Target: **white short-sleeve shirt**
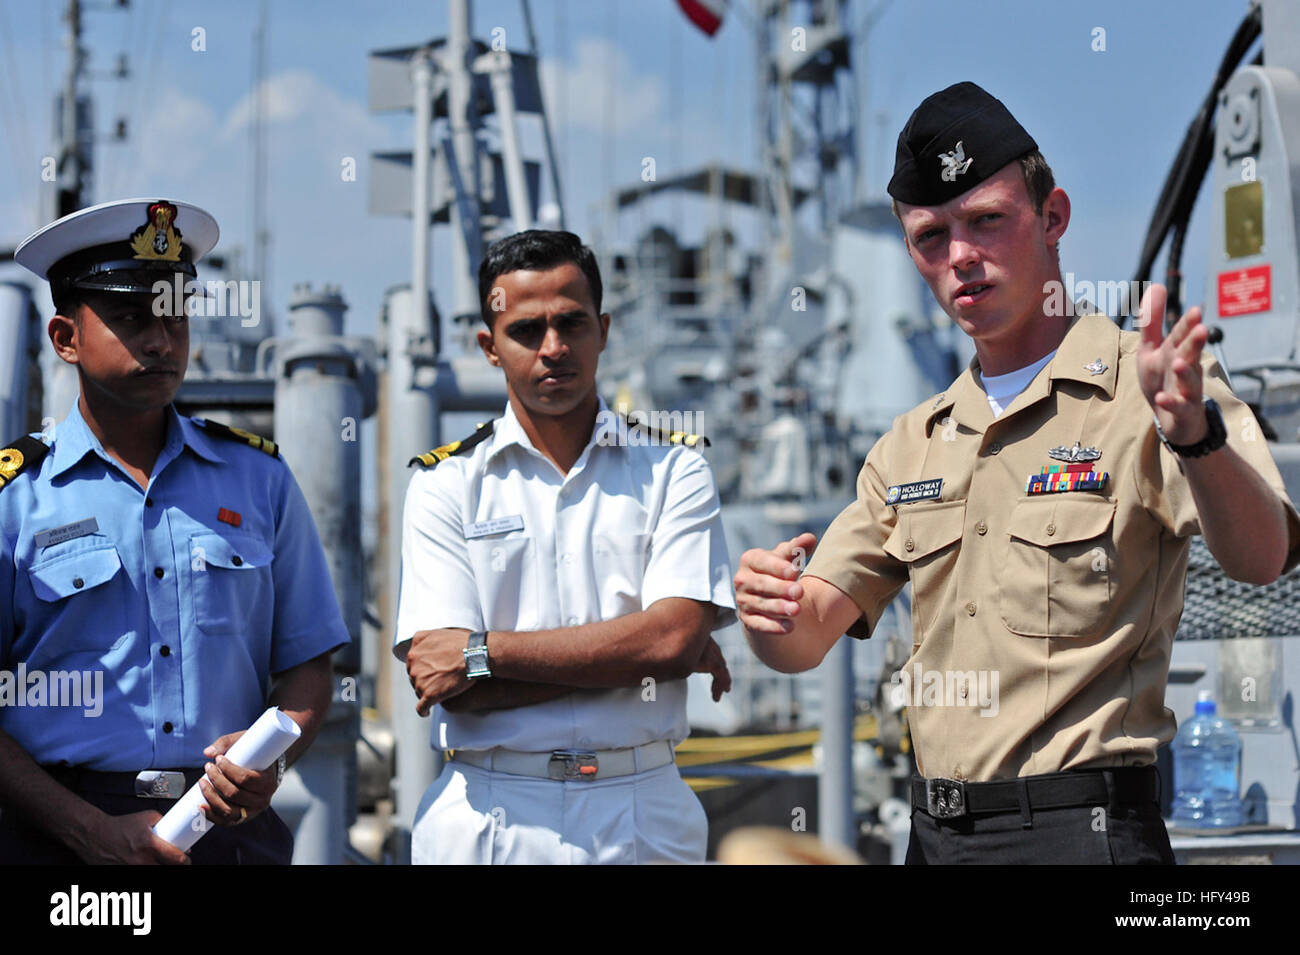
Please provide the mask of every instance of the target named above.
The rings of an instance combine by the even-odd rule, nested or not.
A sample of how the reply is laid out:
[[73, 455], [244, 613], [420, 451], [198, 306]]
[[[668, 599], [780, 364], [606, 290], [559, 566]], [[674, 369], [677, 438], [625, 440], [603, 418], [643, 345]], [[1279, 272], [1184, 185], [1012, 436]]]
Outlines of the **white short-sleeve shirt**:
[[[567, 476], [532, 445], [509, 404], [491, 434], [471, 449], [414, 474], [407, 489], [403, 521], [402, 568], [395, 646], [409, 641], [418, 630], [445, 628], [497, 631], [535, 631], [609, 620], [646, 609], [662, 598], [685, 597], [716, 605], [715, 630], [734, 620], [735, 603], [717, 490], [710, 466], [700, 452], [680, 445], [655, 445], [644, 430], [609, 427], [614, 418], [602, 398], [591, 438]], [[432, 744], [437, 749], [483, 750], [498, 747], [541, 752], [566, 748], [611, 749], [688, 736], [685, 679], [644, 687], [577, 691], [557, 700], [509, 710], [456, 714], [437, 706], [433, 712]]]

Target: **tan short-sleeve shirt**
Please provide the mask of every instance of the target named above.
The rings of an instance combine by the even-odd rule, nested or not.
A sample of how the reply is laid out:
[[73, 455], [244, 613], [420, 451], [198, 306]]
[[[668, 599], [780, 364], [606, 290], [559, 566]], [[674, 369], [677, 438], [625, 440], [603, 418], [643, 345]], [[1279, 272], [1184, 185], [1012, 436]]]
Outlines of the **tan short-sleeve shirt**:
[[[1104, 315], [1076, 318], [1053, 359], [995, 420], [974, 363], [945, 393], [901, 416], [871, 451], [858, 477], [857, 498], [832, 522], [805, 570], [850, 595], [864, 614], [849, 635], [867, 637], [888, 604], [910, 579], [914, 646], [894, 690], [906, 701], [918, 767], [924, 776], [984, 780], [1096, 767], [1153, 764], [1158, 745], [1174, 738], [1176, 720], [1163, 703], [1173, 639], [1182, 608], [1190, 535], [1200, 533], [1196, 507], [1177, 457], [1160, 443], [1135, 371], [1139, 333], [1122, 331]], [[1220, 403], [1232, 448], [1259, 471], [1285, 504], [1289, 531], [1288, 570], [1300, 562], [1300, 520], [1249, 408], [1232, 394], [1217, 363], [1205, 356], [1205, 392]], [[1103, 488], [1027, 494], [1030, 476], [1067, 463], [1049, 456], [1051, 448], [1072, 449], [1100, 451], [1091, 468], [1107, 475]]]

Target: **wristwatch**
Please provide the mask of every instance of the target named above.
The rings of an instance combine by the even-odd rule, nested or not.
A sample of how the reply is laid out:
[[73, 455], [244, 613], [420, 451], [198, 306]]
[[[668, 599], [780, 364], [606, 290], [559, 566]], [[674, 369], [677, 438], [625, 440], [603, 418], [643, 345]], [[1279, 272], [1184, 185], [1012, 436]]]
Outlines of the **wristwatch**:
[[287, 768], [287, 756], [281, 753], [276, 762], [276, 781], [277, 789], [282, 782]]
[[463, 653], [467, 668], [467, 675], [471, 680], [491, 676], [488, 651], [486, 644], [487, 631], [473, 632], [469, 637], [467, 646]]
[[1177, 445], [1169, 442], [1156, 418], [1156, 429], [1161, 441], [1173, 452], [1182, 457], [1203, 457], [1223, 447], [1227, 440], [1227, 432], [1218, 403], [1212, 398], [1204, 395], [1203, 400], [1208, 430], [1206, 435], [1201, 441], [1191, 445]]

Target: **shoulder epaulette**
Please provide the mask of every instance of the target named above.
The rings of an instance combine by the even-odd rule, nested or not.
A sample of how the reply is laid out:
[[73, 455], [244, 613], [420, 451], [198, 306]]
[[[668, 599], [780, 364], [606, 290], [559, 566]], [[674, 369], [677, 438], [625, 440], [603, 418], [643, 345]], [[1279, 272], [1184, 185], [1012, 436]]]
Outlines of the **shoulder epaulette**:
[[0, 450], [0, 489], [2, 489], [27, 468], [38, 466], [50, 449], [45, 443], [27, 434], [13, 441], [6, 447]]
[[465, 452], [475, 446], [493, 433], [494, 425], [493, 421], [478, 423], [474, 433], [468, 437], [433, 449], [410, 459], [408, 467], [419, 464], [425, 467], [431, 467], [453, 455]]
[[271, 456], [278, 456], [278, 447], [275, 442], [256, 434], [220, 423], [209, 419], [195, 418], [193, 422], [215, 436], [244, 443]]
[[707, 436], [681, 431], [671, 431], [653, 427], [647, 422], [638, 417], [628, 416], [627, 420], [630, 427], [637, 427], [649, 434], [657, 437], [658, 444], [678, 444], [689, 448], [710, 447], [711, 443]]

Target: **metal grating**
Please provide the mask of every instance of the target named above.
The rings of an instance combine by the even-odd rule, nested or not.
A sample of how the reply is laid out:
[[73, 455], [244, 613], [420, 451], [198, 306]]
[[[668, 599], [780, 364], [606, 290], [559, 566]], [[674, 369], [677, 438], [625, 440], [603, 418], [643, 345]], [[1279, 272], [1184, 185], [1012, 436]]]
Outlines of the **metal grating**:
[[1192, 538], [1186, 584], [1184, 608], [1175, 640], [1229, 639], [1276, 636], [1300, 636], [1300, 566], [1270, 584], [1262, 587], [1231, 580], [1221, 569], [1200, 536]]

